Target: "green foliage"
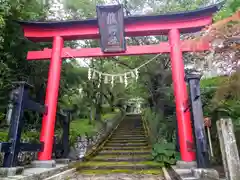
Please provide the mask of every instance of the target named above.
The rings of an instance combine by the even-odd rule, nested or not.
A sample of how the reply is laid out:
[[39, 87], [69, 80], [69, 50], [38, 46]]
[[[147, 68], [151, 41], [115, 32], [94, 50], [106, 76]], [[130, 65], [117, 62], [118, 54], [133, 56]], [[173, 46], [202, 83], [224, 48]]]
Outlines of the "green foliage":
[[176, 161], [180, 160], [180, 156], [178, 152], [175, 151], [175, 144], [173, 143], [167, 143], [163, 142], [161, 143], [157, 143], [153, 145], [152, 156], [154, 161], [161, 162], [163, 162], [165, 165], [166, 166], [172, 165], [176, 163]]
[[174, 116], [168, 116], [164, 117], [163, 112], [160, 111], [156, 112], [152, 111], [149, 107], [142, 112], [142, 116], [147, 122], [148, 126], [150, 130], [150, 137], [153, 144], [163, 142], [161, 141], [171, 142], [174, 140], [175, 132], [175, 122], [176, 120], [172, 117]]
[[[23, 38], [22, 32], [18, 24], [12, 21], [21, 19], [34, 20], [39, 19], [44, 17], [45, 13], [44, 7], [40, 4], [38, 0], [28, 0], [30, 1], [22, 0], [2, 0], [0, 4], [0, 75], [0, 95], [1, 103], [0, 112], [1, 116], [0, 119], [2, 124], [4, 124], [3, 119], [5, 119], [5, 114], [8, 101], [8, 96], [11, 89], [11, 85], [12, 81], [25, 80], [29, 79], [29, 83], [33, 84], [38, 89], [39, 83], [42, 84], [43, 82], [41, 77], [44, 77], [44, 73], [41, 75], [39, 75], [41, 70], [43, 72], [44, 67], [46, 63], [42, 63], [43, 66], [37, 65], [35, 67], [36, 63], [28, 63], [25, 58], [27, 50], [37, 46]], [[34, 79], [37, 73], [37, 80], [33, 82], [32, 80]], [[47, 76], [47, 70], [46, 73]]]
[[226, 18], [230, 16], [238, 10], [240, 9], [240, 1], [238, 0], [226, 0], [224, 5], [220, 10], [219, 12], [215, 14], [214, 19], [214, 21], [218, 21], [222, 19]]
[[105, 2], [102, 0], [83, 0], [79, 1], [73, 0], [66, 0], [65, 3], [65, 7], [66, 9], [70, 9], [73, 13], [74, 11], [74, 17], [77, 18], [91, 18], [95, 16], [96, 16], [96, 5], [102, 4]]
[[[73, 145], [76, 141], [77, 137], [84, 135], [93, 136], [102, 128], [103, 128], [103, 124], [101, 122], [97, 121], [95, 121], [91, 123], [89, 123], [89, 119], [75, 119], [77, 120], [73, 120], [70, 124], [70, 144]], [[116, 110], [115, 111], [115, 112], [108, 113], [104, 114], [102, 114], [102, 117], [103, 121], [110, 120], [114, 120], [114, 117], [120, 112]]]
[[95, 133], [96, 129], [97, 123], [91, 124], [89, 124], [89, 120], [87, 119], [77, 119], [79, 120], [75, 120], [71, 122], [70, 127], [70, 144], [73, 145], [76, 141], [77, 137], [84, 135], [87, 133], [87, 134], [92, 135]]
[[145, 109], [143, 113], [143, 118], [148, 122], [147, 125], [149, 128], [149, 134], [152, 144], [152, 157], [154, 161], [161, 162], [165, 164], [165, 166], [167, 166], [175, 164], [178, 159], [179, 161], [179, 154], [180, 153], [176, 152], [174, 137], [175, 128], [175, 124], [171, 116], [165, 117], [161, 113], [157, 112], [154, 112], [150, 109]]
[[217, 87], [221, 85], [222, 84], [227, 81], [228, 77], [226, 76], [218, 76], [216, 77], [210, 78], [201, 80], [200, 83], [201, 88], [205, 88], [217, 86]]
[[[79, 120], [75, 120], [70, 123], [70, 144], [73, 145], [76, 141], [77, 137], [88, 134], [88, 136], [92, 136], [96, 134], [102, 127], [102, 124], [98, 122], [94, 122], [93, 124], [89, 124], [89, 119], [77, 119]], [[32, 131], [25, 131], [22, 133], [21, 140], [25, 142], [37, 143], [39, 142], [40, 132]], [[106, 120], [106, 119], [110, 120], [114, 120], [114, 117], [120, 112], [117, 110], [114, 112], [102, 115], [103, 119]], [[8, 135], [8, 131], [6, 130], [2, 131], [0, 131], [0, 142], [6, 142], [7, 140]], [[59, 141], [60, 137], [61, 139], [62, 132], [59, 128], [55, 131], [55, 135]]]
[[[39, 132], [23, 132], [22, 134], [21, 141], [26, 142], [36, 143], [39, 142]], [[0, 131], [0, 142], [6, 142], [8, 138], [8, 132], [6, 131]]]
[[106, 105], [102, 105], [102, 114], [105, 114], [111, 112], [113, 110], [114, 113], [115, 109], [111, 109], [113, 108], [107, 104]]
[[[118, 109], [114, 109], [114, 111], [113, 112], [109, 111], [107, 112], [109, 113], [102, 114], [102, 120], [104, 121], [111, 120], [118, 112], [119, 114], [119, 110]], [[111, 113], [110, 114], [110, 112], [111, 112]]]
[[225, 84], [228, 79], [228, 77], [226, 76], [222, 76], [218, 77], [215, 77], [201, 80], [200, 83], [200, 85], [202, 93], [202, 101], [204, 105], [204, 111], [203, 111], [205, 116], [211, 116], [212, 112], [214, 112], [215, 107], [213, 107], [212, 101], [216, 93], [216, 90], [223, 84]]
[[142, 115], [143, 119], [147, 121], [147, 124], [149, 128], [151, 141], [152, 143], [157, 142], [158, 142], [159, 138], [163, 138], [165, 137], [161, 136], [162, 135], [160, 131], [164, 129], [165, 129], [166, 125], [161, 123], [161, 122], [163, 119], [162, 115], [160, 114], [158, 114], [154, 112], [152, 112], [152, 110], [148, 108], [149, 109], [145, 109], [142, 113]]
[[[219, 116], [229, 116], [237, 122], [238, 122], [240, 114], [239, 113], [240, 96], [239, 92], [240, 88], [239, 84], [240, 80], [239, 72], [235, 72], [232, 76], [228, 77], [225, 76], [202, 80], [201, 82], [201, 86], [203, 91], [203, 98], [202, 96], [203, 101], [206, 105], [204, 108], [205, 115], [212, 116], [214, 117], [215, 122]], [[218, 113], [218, 116], [216, 116], [216, 113]], [[211, 88], [212, 86], [216, 88]]]
[[2, 142], [6, 142], [7, 140], [8, 133], [5, 131], [0, 131], [0, 141]]
[[[229, 117], [233, 120], [234, 128], [236, 134], [236, 138], [238, 146], [240, 146], [240, 138], [238, 138], [240, 133], [240, 95], [239, 96], [240, 88], [240, 76], [238, 71], [230, 76], [217, 77], [208, 79], [201, 80], [202, 94], [202, 98], [204, 105], [205, 103], [204, 110], [204, 115], [212, 118], [212, 123], [211, 134], [214, 150], [214, 156], [217, 157], [221, 156], [221, 151], [220, 151], [218, 138], [216, 126], [216, 121], [224, 117]], [[221, 163], [221, 159], [215, 158], [211, 160], [215, 163]], [[216, 88], [210, 88], [214, 86]]]
[[39, 143], [40, 132], [28, 132], [30, 131], [26, 132], [23, 133], [21, 139], [22, 137], [22, 140], [29, 142], [35, 143]]

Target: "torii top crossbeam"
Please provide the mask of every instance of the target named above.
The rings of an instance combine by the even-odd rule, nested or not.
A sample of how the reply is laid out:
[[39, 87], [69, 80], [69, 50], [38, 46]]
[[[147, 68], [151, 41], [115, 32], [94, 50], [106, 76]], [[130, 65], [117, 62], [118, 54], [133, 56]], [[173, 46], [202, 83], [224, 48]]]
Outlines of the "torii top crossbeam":
[[[219, 8], [219, 4], [203, 8], [194, 11], [171, 13], [162, 15], [146, 16], [141, 16], [125, 17], [124, 21], [125, 29], [125, 36], [131, 37], [134, 36], [143, 36], [167, 34], [172, 29], [178, 29], [182, 33], [187, 33], [196, 32], [200, 30], [204, 27], [212, 23], [212, 16]], [[91, 19], [87, 20], [70, 21], [56, 22], [37, 22], [17, 21], [23, 28], [25, 37], [35, 42], [52, 41], [53, 37], [60, 36], [65, 40], [96, 39], [100, 37], [98, 26], [97, 19]], [[70, 58], [69, 54], [74, 57], [107, 57], [111, 56], [134, 55], [153, 54], [166, 53], [170, 52], [169, 44], [164, 42], [157, 45], [145, 45], [140, 47], [136, 46], [128, 46], [126, 52], [120, 53], [102, 53], [101, 48], [84, 48], [79, 50], [68, 48], [63, 48], [62, 53], [62, 58]], [[209, 43], [186, 41], [181, 41], [182, 51], [203, 51], [209, 49]], [[47, 59], [51, 59], [51, 49], [45, 49], [42, 51], [33, 51], [29, 52], [27, 58], [28, 60]]]
[[[127, 17], [124, 19], [125, 29], [125, 36], [129, 37], [134, 36], [145, 36], [154, 35], [167, 34], [169, 30], [175, 28], [179, 29], [181, 33], [188, 33], [195, 32], [200, 30], [207, 25], [212, 24], [212, 14], [218, 10], [218, 5], [213, 5], [208, 7], [202, 8], [194, 11], [184, 12], [180, 12], [168, 14], [151, 16], [137, 16]], [[35, 22], [17, 21], [22, 25], [24, 29], [24, 35], [31, 40], [37, 42], [47, 41], [51, 41], [54, 36], [58, 35], [62, 36], [65, 40], [88, 39], [95, 39], [99, 38], [99, 33], [97, 19], [90, 19], [88, 20], [67, 21], [59, 22]]]

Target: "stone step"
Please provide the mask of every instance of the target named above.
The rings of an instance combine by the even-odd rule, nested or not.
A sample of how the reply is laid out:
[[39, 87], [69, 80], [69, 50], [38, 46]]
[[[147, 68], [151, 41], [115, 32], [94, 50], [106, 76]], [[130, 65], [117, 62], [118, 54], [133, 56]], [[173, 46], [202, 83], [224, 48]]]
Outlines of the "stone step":
[[118, 158], [122, 157], [126, 158], [130, 157], [135, 158], [147, 158], [151, 159], [152, 155], [151, 154], [147, 155], [143, 154], [145, 155], [141, 155], [131, 154], [132, 155], [126, 154], [128, 155], [97, 155], [92, 158]]
[[144, 129], [116, 129], [116, 132], [132, 132], [130, 131], [135, 132], [144, 132]]
[[113, 143], [109, 142], [107, 143], [106, 143], [105, 147], [122, 147], [126, 146], [131, 147], [141, 147], [148, 146], [148, 143], [126, 143], [122, 144], [118, 143]]
[[131, 123], [127, 124], [121, 124], [117, 127], [122, 128], [143, 128], [144, 127], [143, 124], [138, 124]]
[[128, 129], [144, 129], [143, 126], [138, 126], [130, 125], [128, 126], [118, 126], [118, 129], [125, 129], [123, 130]]
[[123, 136], [125, 137], [121, 136], [113, 136], [109, 139], [111, 140], [112, 139], [123, 140], [127, 140], [132, 139], [137, 140], [148, 139], [148, 137], [142, 136]]
[[146, 137], [144, 133], [113, 133], [112, 136], [119, 137], [125, 137], [127, 136], [130, 137], [128, 136], [132, 137], [141, 136]]
[[192, 177], [193, 175], [192, 170], [190, 169], [184, 169], [176, 168], [175, 166], [174, 171], [181, 176], [186, 177]]
[[136, 126], [138, 127], [131, 125], [127, 127], [119, 127], [115, 130], [122, 130], [124, 131], [129, 130], [144, 130], [143, 126]]
[[116, 151], [104, 150], [106, 151], [101, 151], [97, 154], [100, 155], [128, 155], [130, 156], [134, 154], [135, 155], [147, 155], [151, 154], [151, 151], [131, 151], [133, 152], [125, 151], [121, 151], [123, 150], [119, 151], [121, 150]]
[[137, 133], [142, 132], [146, 132], [143, 130], [120, 130], [118, 129], [114, 132], [120, 133], [124, 133], [133, 132]]
[[144, 128], [142, 127], [119, 127], [115, 130], [118, 131], [130, 131], [134, 130], [139, 131], [144, 131]]
[[123, 165], [107, 166], [84, 166], [80, 169], [86, 170], [84, 169], [93, 169], [108, 170], [123, 169], [141, 170], [146, 169], [161, 169], [161, 167], [159, 167], [149, 166], [140, 164], [138, 165]]
[[125, 134], [120, 136], [116, 134], [113, 134], [112, 137], [116, 138], [114, 137], [121, 138], [129, 138], [133, 137], [138, 138], [146, 138], [146, 136], [144, 135], [129, 135]]
[[136, 120], [133, 119], [131, 120], [122, 121], [121, 125], [123, 125], [127, 126], [129, 124], [138, 124], [136, 123], [140, 124], [144, 124], [143, 123], [142, 121], [138, 119]]
[[101, 149], [106, 150], [126, 150], [130, 151], [133, 150], [146, 149], [150, 151], [152, 149], [148, 146], [143, 146], [141, 147], [137, 146], [133, 147], [135, 146], [131, 147], [125, 146], [123, 147], [104, 147]]
[[149, 138], [145, 137], [136, 137], [133, 135], [131, 136], [123, 136], [125, 137], [121, 136], [113, 136], [107, 141], [111, 141], [112, 139], [117, 140], [124, 140], [122, 141], [126, 140], [128, 141], [129, 140], [136, 140], [134, 141], [141, 140], [146, 140]]
[[133, 150], [128, 150], [130, 149], [124, 150], [101, 150], [100, 152], [108, 151], [121, 152], [135, 153], [136, 152], [151, 152], [151, 150], [149, 147], [148, 149], [140, 147], [140, 148]]
[[127, 139], [134, 137], [147, 139], [147, 137], [143, 134], [120, 134], [116, 135], [118, 134], [114, 134], [110, 137], [112, 138], [116, 138]]
[[139, 131], [137, 132], [141, 131], [145, 131], [144, 130], [143, 128], [137, 128], [139, 129], [133, 128], [128, 128], [122, 129], [124, 128], [120, 129], [119, 128], [114, 131], [121, 131], [125, 132], [132, 131]]
[[139, 134], [143, 134], [146, 132], [142, 131], [116, 131], [113, 133], [118, 134], [137, 134], [135, 135]]
[[140, 140], [128, 139], [130, 140], [110, 140], [107, 142], [112, 143], [126, 144], [127, 142], [127, 144], [132, 143], [147, 143], [147, 140], [146, 139]]
[[131, 132], [128, 132], [124, 133], [113, 133], [114, 137], [115, 136], [121, 137], [125, 135], [132, 136], [145, 136], [146, 137], [144, 133], [137, 133]]
[[145, 132], [143, 131], [124, 131], [126, 132], [122, 131], [117, 131], [113, 133], [116, 134], [121, 134], [122, 135], [127, 134], [131, 134], [132, 135], [133, 134], [137, 135], [141, 134], [139, 135], [144, 135]]
[[[162, 173], [161, 168], [157, 169], [149, 169], [151, 170], [145, 169], [147, 170], [142, 169], [138, 170], [134, 169], [121, 169], [105, 170], [105, 171], [100, 169], [88, 170], [81, 170], [80, 173], [83, 174], [87, 175], [91, 175], [90, 179], [92, 176], [101, 175], [101, 174], [105, 176], [100, 180], [105, 179], [109, 179], [105, 177], [110, 174], [118, 174], [120, 175], [116, 178], [115, 176], [114, 180], [118, 179], [125, 180], [133, 180], [132, 178], [127, 176], [127, 177], [122, 179], [123, 175], [123, 173], [126, 174], [134, 174], [135, 176], [137, 175], [141, 175], [141, 177], [142, 178], [137, 178], [143, 180], [143, 178], [142, 176], [149, 175], [162, 175]], [[152, 179], [148, 177], [149, 178], [144, 179], [145, 180], [156, 180], [157, 178], [156, 179]]]
[[181, 177], [182, 180], [199, 180], [199, 178], [193, 177]]
[[88, 161], [90, 162], [83, 163], [79, 165], [77, 169], [81, 170], [82, 169], [99, 169], [106, 170], [123, 169], [133, 169], [137, 170], [144, 169], [161, 169], [164, 165], [160, 163], [156, 163], [151, 161], [135, 162], [104, 162], [92, 161]]
[[122, 137], [112, 137], [111, 136], [110, 141], [113, 140], [127, 140], [125, 141], [132, 140], [146, 140], [146, 137], [137, 137], [131, 136], [133, 137], [124, 137], [126, 138]]
[[145, 157], [141, 157], [129, 156], [125, 156], [109, 157], [107, 158], [103, 156], [97, 156], [93, 158], [92, 161], [108, 162], [136, 162], [149, 161], [153, 160], [149, 157], [147, 156]]
[[176, 168], [174, 165], [173, 167], [174, 171], [180, 176], [182, 180], [199, 180], [199, 178], [194, 177], [191, 169], [182, 169]]

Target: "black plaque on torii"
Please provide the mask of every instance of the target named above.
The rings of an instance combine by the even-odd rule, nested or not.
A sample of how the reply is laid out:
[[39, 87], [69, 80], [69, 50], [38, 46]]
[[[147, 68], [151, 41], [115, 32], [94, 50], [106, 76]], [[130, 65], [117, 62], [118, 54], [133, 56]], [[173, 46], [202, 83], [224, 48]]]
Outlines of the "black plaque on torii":
[[97, 6], [97, 13], [99, 30], [100, 34], [101, 48], [104, 53], [118, 52], [122, 52], [126, 51], [126, 46], [124, 32], [124, 21], [123, 6], [121, 5], [111, 5], [109, 6]]

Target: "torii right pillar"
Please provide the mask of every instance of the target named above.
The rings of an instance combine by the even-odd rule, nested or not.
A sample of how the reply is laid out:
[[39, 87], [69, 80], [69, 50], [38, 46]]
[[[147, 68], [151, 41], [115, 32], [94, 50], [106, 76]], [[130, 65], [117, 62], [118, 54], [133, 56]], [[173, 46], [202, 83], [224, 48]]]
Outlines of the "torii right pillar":
[[192, 128], [191, 123], [191, 115], [189, 109], [187, 108], [188, 102], [188, 96], [187, 89], [185, 81], [185, 76], [184, 65], [181, 47], [180, 37], [180, 33], [178, 29], [171, 29], [169, 32], [169, 42], [171, 50], [170, 53], [171, 60], [172, 76], [174, 88], [174, 92], [176, 108], [176, 112], [178, 128], [178, 132], [180, 148], [181, 158], [182, 162], [188, 166], [195, 166], [196, 155], [193, 149], [194, 145], [194, 141]]

